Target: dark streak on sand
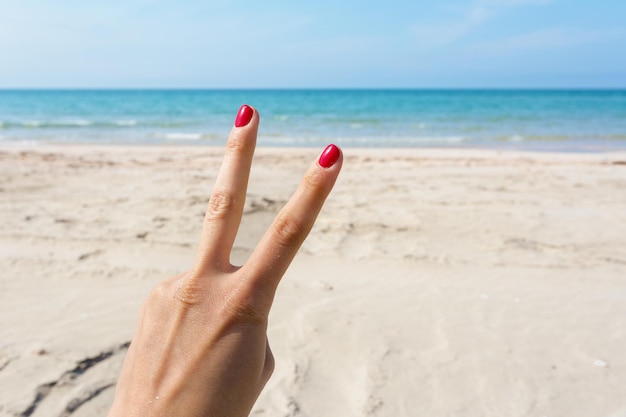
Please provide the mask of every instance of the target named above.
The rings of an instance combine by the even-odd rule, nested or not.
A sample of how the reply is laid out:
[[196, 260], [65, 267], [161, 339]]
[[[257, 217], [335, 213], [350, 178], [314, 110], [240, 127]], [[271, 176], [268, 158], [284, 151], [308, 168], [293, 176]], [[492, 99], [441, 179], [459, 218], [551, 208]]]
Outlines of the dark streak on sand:
[[107, 383], [95, 389], [88, 391], [84, 393], [80, 397], [74, 398], [70, 401], [65, 410], [59, 417], [68, 417], [85, 403], [98, 396], [99, 394], [116, 385], [113, 383]]
[[[78, 362], [74, 368], [65, 372], [56, 380], [38, 386], [35, 393], [35, 397], [29, 406], [21, 413], [16, 416], [21, 417], [29, 417], [35, 412], [42, 401], [51, 393], [55, 386], [63, 382], [71, 381], [75, 379], [97, 364], [109, 358], [115, 354], [128, 348], [131, 342], [125, 342], [95, 356], [86, 358]], [[83, 404], [88, 401], [94, 398], [102, 392], [114, 385], [112, 384], [107, 384], [88, 393], [80, 398], [75, 398], [70, 401], [61, 417], [65, 417], [69, 416]]]

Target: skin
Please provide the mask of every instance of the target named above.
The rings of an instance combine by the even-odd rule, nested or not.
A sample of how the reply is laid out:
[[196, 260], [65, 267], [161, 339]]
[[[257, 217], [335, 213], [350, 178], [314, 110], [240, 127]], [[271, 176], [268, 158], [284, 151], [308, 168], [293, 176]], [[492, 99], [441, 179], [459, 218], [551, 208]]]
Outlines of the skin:
[[196, 260], [188, 271], [161, 282], [151, 293], [141, 308], [135, 333], [122, 369], [109, 417], [133, 416], [228, 417], [248, 416], [255, 402], [273, 371], [274, 360], [267, 338], [268, 316], [278, 284], [310, 230], [341, 169], [342, 155], [330, 168], [323, 168], [317, 160], [311, 165], [294, 195], [277, 216], [246, 264], [241, 267], [230, 265], [230, 254], [242, 216], [249, 174], [257, 136], [259, 117], [256, 110], [247, 126], [233, 128], [228, 139], [225, 154], [206, 213]]

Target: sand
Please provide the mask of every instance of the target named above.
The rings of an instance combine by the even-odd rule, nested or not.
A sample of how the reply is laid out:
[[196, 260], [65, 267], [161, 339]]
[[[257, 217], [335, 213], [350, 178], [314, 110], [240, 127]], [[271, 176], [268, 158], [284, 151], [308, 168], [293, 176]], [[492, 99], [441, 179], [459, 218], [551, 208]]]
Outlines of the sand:
[[[550, 154], [462, 150], [347, 149], [343, 172], [313, 231], [282, 282], [270, 320], [269, 336], [277, 362], [276, 369], [251, 416], [391, 416], [586, 416], [626, 417], [626, 154]], [[159, 280], [186, 269], [192, 260], [202, 218], [221, 157], [220, 148], [41, 146], [0, 149], [0, 416], [106, 416], [119, 368], [131, 337], [139, 304]], [[257, 149], [242, 228], [233, 253], [233, 263], [244, 261], [279, 208], [288, 199], [318, 149]]]

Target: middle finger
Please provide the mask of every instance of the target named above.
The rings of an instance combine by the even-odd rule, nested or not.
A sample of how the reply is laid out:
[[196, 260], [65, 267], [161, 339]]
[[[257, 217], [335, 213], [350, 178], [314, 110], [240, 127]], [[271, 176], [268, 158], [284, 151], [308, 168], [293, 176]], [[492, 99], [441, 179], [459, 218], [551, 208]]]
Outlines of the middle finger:
[[203, 270], [210, 268], [225, 271], [231, 268], [230, 261], [230, 254], [242, 217], [251, 165], [255, 147], [259, 120], [258, 114], [251, 106], [243, 105], [240, 109], [228, 139], [224, 157], [208, 206], [202, 232], [198, 256], [198, 266]]

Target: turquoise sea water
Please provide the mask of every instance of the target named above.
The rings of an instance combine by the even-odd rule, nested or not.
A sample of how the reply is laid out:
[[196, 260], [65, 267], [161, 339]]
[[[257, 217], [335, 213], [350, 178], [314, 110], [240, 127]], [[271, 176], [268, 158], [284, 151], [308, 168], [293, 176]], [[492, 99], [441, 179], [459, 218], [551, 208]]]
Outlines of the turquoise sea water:
[[0, 143], [32, 143], [171, 144], [220, 145], [224, 143], [239, 105], [249, 103], [259, 109], [262, 119], [258, 145], [273, 146], [321, 146], [333, 141], [345, 147], [475, 147], [579, 151], [626, 149], [626, 90], [173, 90], [19, 90], [0, 90]]

